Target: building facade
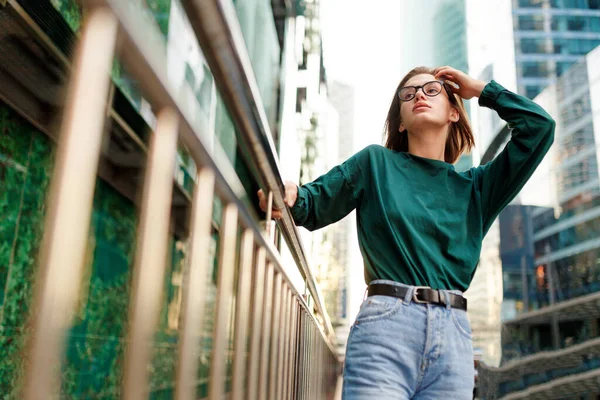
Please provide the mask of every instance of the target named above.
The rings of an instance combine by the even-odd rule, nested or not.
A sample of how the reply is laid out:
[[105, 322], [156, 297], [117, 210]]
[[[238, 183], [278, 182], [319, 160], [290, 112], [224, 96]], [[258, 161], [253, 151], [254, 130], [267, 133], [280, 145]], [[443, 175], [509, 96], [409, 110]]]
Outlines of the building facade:
[[538, 95], [545, 87], [555, 82], [557, 77], [561, 75], [590, 51], [600, 44], [600, 2], [596, 0], [513, 0], [513, 6], [515, 55], [517, 67], [517, 76], [518, 92], [532, 99]]
[[598, 237], [598, 227], [600, 223], [600, 184], [598, 173], [600, 118], [600, 85], [598, 80], [600, 68], [600, 48], [597, 48], [561, 75], [555, 84], [545, 89], [535, 100], [548, 110], [557, 122], [555, 142], [551, 151], [548, 168], [541, 168], [524, 189], [521, 198], [529, 203], [538, 202], [538, 206], [510, 206], [501, 216], [501, 243], [506, 305], [503, 324], [502, 347], [502, 364], [498, 369], [483, 369], [490, 385], [490, 392], [511, 398], [528, 398], [552, 395], [556, 398], [591, 399], [600, 394], [600, 365], [598, 336], [600, 323], [600, 243]]
[[[433, 20], [434, 41], [433, 42], [434, 66], [439, 66], [448, 65], [465, 72], [469, 72], [468, 56], [467, 33], [467, 19], [466, 0], [441, 0], [435, 9]], [[473, 166], [473, 158], [472, 154], [463, 154], [454, 167], [458, 172], [467, 170]], [[465, 107], [469, 116], [470, 114], [470, 101], [465, 101]]]

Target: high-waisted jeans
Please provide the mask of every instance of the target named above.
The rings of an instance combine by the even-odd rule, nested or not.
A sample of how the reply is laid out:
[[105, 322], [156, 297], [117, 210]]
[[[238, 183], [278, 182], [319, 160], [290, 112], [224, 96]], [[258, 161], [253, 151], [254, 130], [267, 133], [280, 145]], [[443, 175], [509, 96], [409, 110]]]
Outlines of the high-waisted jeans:
[[[471, 328], [465, 311], [447, 306], [415, 303], [412, 299], [414, 287], [384, 280], [377, 280], [370, 283], [381, 283], [409, 287], [404, 299], [377, 295], [366, 298], [351, 329], [347, 345], [343, 384], [343, 400], [386, 400], [391, 399], [436, 400], [440, 399], [465, 400], [473, 398], [474, 366]], [[443, 291], [449, 293], [463, 294], [459, 291]]]

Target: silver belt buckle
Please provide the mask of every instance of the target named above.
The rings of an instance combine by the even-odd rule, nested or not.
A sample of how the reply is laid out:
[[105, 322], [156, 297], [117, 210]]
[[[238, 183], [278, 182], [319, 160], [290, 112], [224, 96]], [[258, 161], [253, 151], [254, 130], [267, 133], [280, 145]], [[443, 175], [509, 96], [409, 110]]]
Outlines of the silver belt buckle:
[[419, 290], [424, 289], [431, 289], [430, 287], [424, 286], [416, 286], [414, 287], [413, 296], [413, 301], [416, 303], [422, 304], [425, 303], [429, 303], [426, 301], [422, 301], [417, 298], [418, 292]]

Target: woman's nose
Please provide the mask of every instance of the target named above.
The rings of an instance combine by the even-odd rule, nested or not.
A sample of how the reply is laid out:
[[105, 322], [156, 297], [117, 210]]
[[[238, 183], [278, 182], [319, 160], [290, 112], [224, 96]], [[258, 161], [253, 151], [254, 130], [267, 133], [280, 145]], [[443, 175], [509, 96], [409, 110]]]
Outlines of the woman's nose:
[[419, 101], [419, 100], [427, 98], [426, 97], [426, 96], [423, 89], [421, 88], [420, 88], [416, 91], [415, 96], [415, 102]]

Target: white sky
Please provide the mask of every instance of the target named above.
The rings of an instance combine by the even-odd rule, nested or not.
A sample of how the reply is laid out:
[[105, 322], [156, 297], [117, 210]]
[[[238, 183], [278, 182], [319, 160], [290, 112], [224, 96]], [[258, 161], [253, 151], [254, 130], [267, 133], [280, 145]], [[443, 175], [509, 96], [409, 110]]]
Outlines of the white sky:
[[[442, 0], [372, 0], [368, 3], [364, 0], [321, 0], [322, 25], [325, 63], [329, 79], [341, 80], [355, 87], [356, 93], [355, 137], [356, 151], [371, 143], [381, 143], [383, 126], [394, 91], [401, 78], [413, 67], [419, 65], [433, 65], [433, 18], [438, 5]], [[469, 63], [476, 78], [486, 64], [494, 63], [499, 82], [514, 91], [514, 60], [509, 57], [512, 51], [512, 32], [510, 0], [493, 0], [484, 2], [477, 0], [467, 0], [469, 40]]]
[[339, 80], [354, 86], [356, 99], [355, 132], [355, 150], [359, 150], [369, 144], [382, 142], [383, 125], [396, 87], [403, 74], [401, 69], [400, 32], [401, 0], [373, 0], [369, 2], [356, 0], [323, 0], [321, 5], [325, 64], [329, 79]]

